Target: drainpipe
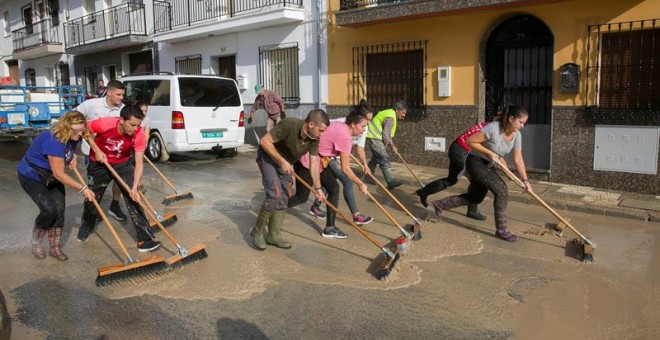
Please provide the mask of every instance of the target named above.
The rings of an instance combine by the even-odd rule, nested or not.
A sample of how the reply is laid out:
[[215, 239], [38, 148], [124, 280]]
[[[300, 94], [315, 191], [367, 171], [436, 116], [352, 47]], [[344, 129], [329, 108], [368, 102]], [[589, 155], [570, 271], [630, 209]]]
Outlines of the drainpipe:
[[321, 41], [322, 37], [321, 33], [322, 29], [322, 24], [323, 0], [317, 0], [317, 57], [317, 68], [316, 101], [315, 108], [319, 109], [323, 107], [321, 101], [322, 97], [321, 93], [322, 89], [322, 46]]

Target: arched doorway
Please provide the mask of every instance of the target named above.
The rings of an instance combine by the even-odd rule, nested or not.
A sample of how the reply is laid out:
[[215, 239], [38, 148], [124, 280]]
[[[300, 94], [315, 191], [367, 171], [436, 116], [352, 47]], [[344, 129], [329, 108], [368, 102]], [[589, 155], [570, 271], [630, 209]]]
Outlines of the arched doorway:
[[552, 105], [554, 39], [551, 31], [541, 20], [528, 15], [519, 15], [503, 21], [493, 30], [486, 43], [485, 78], [486, 76], [485, 99], [486, 120], [490, 120], [502, 106], [508, 103], [524, 106], [530, 113], [528, 124], [523, 131], [523, 154], [528, 168], [546, 170], [550, 168], [550, 128]]

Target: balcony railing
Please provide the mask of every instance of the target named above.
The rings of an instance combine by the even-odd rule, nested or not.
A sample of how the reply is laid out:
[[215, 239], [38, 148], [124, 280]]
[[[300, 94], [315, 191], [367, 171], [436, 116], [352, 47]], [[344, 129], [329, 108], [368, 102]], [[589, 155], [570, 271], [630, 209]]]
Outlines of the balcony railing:
[[366, 7], [369, 7], [386, 4], [400, 3], [414, 1], [419, 1], [417, 0], [340, 0], [340, 10], [348, 10]]
[[21, 50], [46, 44], [61, 44], [59, 33], [59, 26], [53, 26], [50, 18], [48, 18], [16, 30], [12, 32], [13, 50], [16, 52]]
[[159, 33], [166, 32], [174, 29], [191, 26], [197, 23], [207, 21], [234, 17], [240, 14], [255, 12], [260, 12], [264, 9], [270, 8], [293, 7], [302, 7], [302, 0], [166, 0], [154, 0], [154, 32]]
[[135, 35], [146, 36], [146, 18], [144, 4], [126, 3], [101, 11], [96, 12], [65, 23], [65, 43], [67, 48], [79, 46], [124, 36]]

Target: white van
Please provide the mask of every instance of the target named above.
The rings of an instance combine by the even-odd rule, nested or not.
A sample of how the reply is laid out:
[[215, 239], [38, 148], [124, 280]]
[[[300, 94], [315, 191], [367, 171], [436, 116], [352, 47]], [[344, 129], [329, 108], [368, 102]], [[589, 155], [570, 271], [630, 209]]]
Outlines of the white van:
[[239, 146], [243, 145], [245, 138], [244, 115], [242, 99], [236, 82], [232, 79], [215, 76], [191, 75], [175, 75], [171, 73], [161, 72], [126, 76], [119, 79], [126, 86], [125, 103], [144, 101], [149, 104], [148, 115], [151, 119], [151, 131], [145, 153], [152, 161], [168, 161], [170, 153], [211, 150], [226, 155], [233, 154]]

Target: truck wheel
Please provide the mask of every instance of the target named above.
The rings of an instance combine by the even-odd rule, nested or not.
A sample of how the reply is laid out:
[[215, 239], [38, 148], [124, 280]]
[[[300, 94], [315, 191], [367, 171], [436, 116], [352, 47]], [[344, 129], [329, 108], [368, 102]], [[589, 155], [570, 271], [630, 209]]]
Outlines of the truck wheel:
[[152, 132], [149, 137], [145, 153], [149, 159], [155, 162], [164, 162], [168, 161], [169, 157], [169, 153], [166, 148], [161, 135], [157, 132]]

